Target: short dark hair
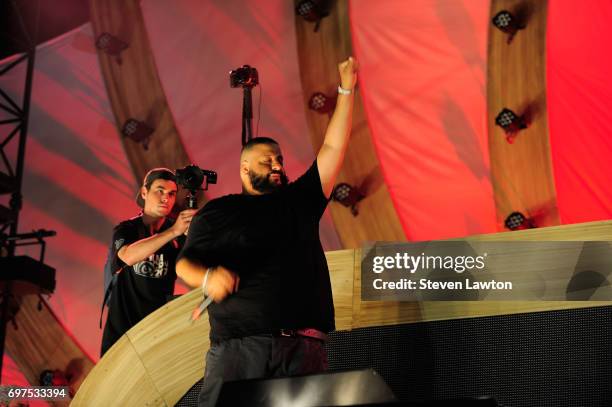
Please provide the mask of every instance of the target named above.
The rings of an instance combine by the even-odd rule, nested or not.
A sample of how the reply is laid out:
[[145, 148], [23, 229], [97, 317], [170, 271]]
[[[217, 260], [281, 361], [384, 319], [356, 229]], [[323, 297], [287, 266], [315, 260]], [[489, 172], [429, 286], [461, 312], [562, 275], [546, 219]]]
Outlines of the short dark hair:
[[[149, 190], [154, 181], [160, 179], [171, 181], [176, 184], [176, 177], [174, 171], [169, 169], [159, 167], [161, 168], [155, 168], [149, 171], [144, 177], [142, 186]], [[144, 208], [144, 201], [141, 195], [140, 188], [139, 189], [136, 196], [136, 202], [140, 208]]]
[[279, 145], [279, 143], [275, 140], [271, 138], [267, 137], [257, 137], [250, 140], [242, 147], [241, 152], [242, 153], [245, 151], [250, 150], [253, 146], [258, 145], [264, 144], [269, 145]]

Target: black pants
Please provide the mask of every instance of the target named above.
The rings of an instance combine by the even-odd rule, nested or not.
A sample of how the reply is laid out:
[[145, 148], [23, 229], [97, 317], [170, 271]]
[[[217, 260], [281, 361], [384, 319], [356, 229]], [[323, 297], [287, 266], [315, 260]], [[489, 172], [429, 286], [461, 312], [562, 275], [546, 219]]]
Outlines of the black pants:
[[206, 356], [206, 365], [203, 386], [199, 396], [199, 407], [214, 406], [218, 397], [223, 382], [247, 379], [281, 377], [324, 372], [327, 368], [327, 354], [322, 341], [315, 339], [303, 337], [277, 337], [269, 335], [258, 335], [241, 338], [232, 339], [212, 344]]

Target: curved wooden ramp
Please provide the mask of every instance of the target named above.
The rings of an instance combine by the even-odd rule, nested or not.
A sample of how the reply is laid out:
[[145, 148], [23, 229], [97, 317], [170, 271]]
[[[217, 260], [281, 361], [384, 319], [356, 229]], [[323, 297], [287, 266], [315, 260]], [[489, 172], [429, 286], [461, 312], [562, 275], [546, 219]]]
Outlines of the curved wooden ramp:
[[[13, 359], [30, 384], [34, 386], [40, 386], [39, 377], [44, 370], [59, 370], [65, 373], [69, 381], [71, 389], [76, 392], [87, 375], [94, 366], [93, 360], [87, 355], [70, 334], [66, 331], [48, 305], [39, 295], [35, 294], [36, 289], [31, 283], [14, 282], [12, 288], [18, 309], [13, 321], [8, 321], [6, 341], [5, 345], [7, 354]], [[68, 401], [53, 402], [53, 405], [68, 405]], [[19, 296], [19, 292], [27, 293]]]
[[73, 401], [72, 406], [107, 406], [114, 405], [137, 406], [143, 405], [154, 406], [173, 406], [184, 394], [187, 390], [203, 376], [203, 360], [209, 345], [208, 333], [209, 329], [207, 314], [194, 323], [188, 320], [193, 309], [197, 307], [202, 298], [200, 290], [195, 290], [168, 304], [146, 318], [120, 338], [92, 370]]
[[[149, 406], [173, 406], [203, 375], [205, 353], [209, 348], [208, 331], [208, 322], [206, 317], [192, 324], [188, 319], [192, 310], [203, 299], [199, 290], [194, 290], [153, 313], [132, 329], [116, 343], [89, 374], [73, 401], [73, 406], [106, 406], [110, 405]], [[393, 302], [361, 302], [360, 273], [361, 249], [336, 251], [327, 253], [335, 304], [337, 330], [350, 330], [355, 328], [449, 319], [498, 315], [599, 306], [611, 306], [612, 302], [578, 301], [488, 301]], [[607, 221], [477, 236], [468, 240], [511, 241], [572, 241], [589, 240], [612, 241], [612, 221]]]

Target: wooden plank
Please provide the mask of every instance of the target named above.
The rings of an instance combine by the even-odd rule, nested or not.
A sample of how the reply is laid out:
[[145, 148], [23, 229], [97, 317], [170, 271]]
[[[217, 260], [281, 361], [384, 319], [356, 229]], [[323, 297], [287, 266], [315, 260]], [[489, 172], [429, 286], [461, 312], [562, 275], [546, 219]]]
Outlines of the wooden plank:
[[[498, 230], [504, 230], [504, 220], [512, 212], [519, 211], [529, 217], [534, 217], [538, 227], [560, 224], [559, 218], [549, 144], [546, 104], [546, 32], [547, 2], [542, 0], [493, 0], [491, 4], [491, 17], [505, 9], [517, 15], [523, 12], [528, 15], [527, 28], [518, 32], [511, 43], [507, 44], [507, 36], [491, 24], [489, 30], [488, 69], [488, 121], [491, 173], [497, 211]], [[495, 118], [505, 106], [519, 115], [529, 110], [532, 121], [528, 129], [521, 131], [512, 144], [507, 142], [503, 130], [495, 124]]]
[[121, 64], [113, 57], [97, 49], [101, 69], [110, 102], [117, 125], [118, 135], [127, 119], [133, 118], [146, 123], [150, 127], [154, 129], [148, 149], [128, 138], [120, 136], [128, 159], [138, 182], [142, 179], [149, 169], [160, 166], [175, 169], [191, 163], [181, 140], [165, 96], [157, 71], [140, 6], [140, 0], [90, 0], [91, 19], [96, 39], [102, 32], [107, 32], [128, 44], [128, 48], [121, 53]]
[[210, 346], [208, 314], [193, 323], [189, 319], [194, 308], [198, 306], [203, 297], [200, 289], [191, 291], [189, 296], [168, 304], [151, 314], [129, 331], [127, 335], [135, 351], [139, 355], [148, 374], [168, 406], [174, 406], [192, 385], [202, 378], [205, 366], [205, 354]]
[[[513, 314], [532, 312], [593, 307], [598, 306], [612, 306], [612, 301], [426, 301], [418, 303], [402, 302], [362, 302], [358, 317], [354, 328], [363, 327], [451, 319]], [[602, 241], [612, 241], [612, 221], [599, 221], [580, 224], [558, 226], [519, 231], [472, 236], [464, 240], [471, 241]], [[356, 271], [356, 276], [360, 276], [360, 271]]]
[[353, 291], [354, 277], [355, 279], [354, 271], [357, 266], [357, 259], [355, 255], [356, 250], [341, 250], [339, 251], [326, 252], [326, 256], [330, 272], [330, 276], [335, 305], [335, 314], [336, 330], [343, 330], [350, 329], [353, 325], [353, 301], [354, 295]]
[[140, 356], [135, 350], [127, 336], [122, 336], [104, 356], [101, 360], [89, 374], [72, 401], [71, 406], [97, 407], [118, 406], [170, 406], [174, 404], [167, 404], [156, 387], [142, 361]]
[[[188, 321], [192, 310], [199, 305], [203, 293], [198, 289], [190, 292], [169, 303], [148, 316], [124, 335], [99, 361], [85, 380], [75, 398], [73, 404], [86, 406], [131, 405], [173, 406], [203, 375], [205, 365], [204, 357], [209, 347], [209, 327], [207, 315], [193, 323]], [[114, 391], [120, 387], [121, 391]]]
[[[367, 197], [358, 204], [359, 215], [354, 218], [349, 209], [336, 202], [331, 202], [329, 206], [336, 229], [345, 248], [357, 248], [365, 241], [387, 240], [400, 241], [406, 238], [382, 175], [372, 140], [359, 90], [358, 83], [354, 107], [352, 133], [344, 164], [336, 183], [345, 182], [354, 186], [361, 186]], [[322, 92], [330, 96], [336, 94], [339, 81], [337, 64], [352, 54], [347, 0], [339, 0], [334, 2], [329, 16], [323, 19], [318, 32], [313, 32], [314, 24], [306, 21], [301, 17], [296, 16], [296, 27], [300, 72], [307, 120], [314, 150], [318, 151], [322, 143], [329, 119], [328, 115], [322, 115], [309, 109], [308, 102], [313, 93]]]

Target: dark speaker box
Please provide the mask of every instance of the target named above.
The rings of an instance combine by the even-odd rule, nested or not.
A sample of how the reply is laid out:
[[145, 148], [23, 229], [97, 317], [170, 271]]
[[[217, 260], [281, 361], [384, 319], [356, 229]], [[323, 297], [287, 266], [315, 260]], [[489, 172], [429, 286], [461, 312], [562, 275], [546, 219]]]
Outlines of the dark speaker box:
[[217, 402], [217, 407], [232, 407], [247, 406], [251, 407], [294, 406], [343, 406], [366, 405], [386, 405], [390, 403], [394, 405], [397, 400], [391, 390], [380, 376], [372, 369], [356, 370], [283, 378], [247, 380], [224, 383]]

